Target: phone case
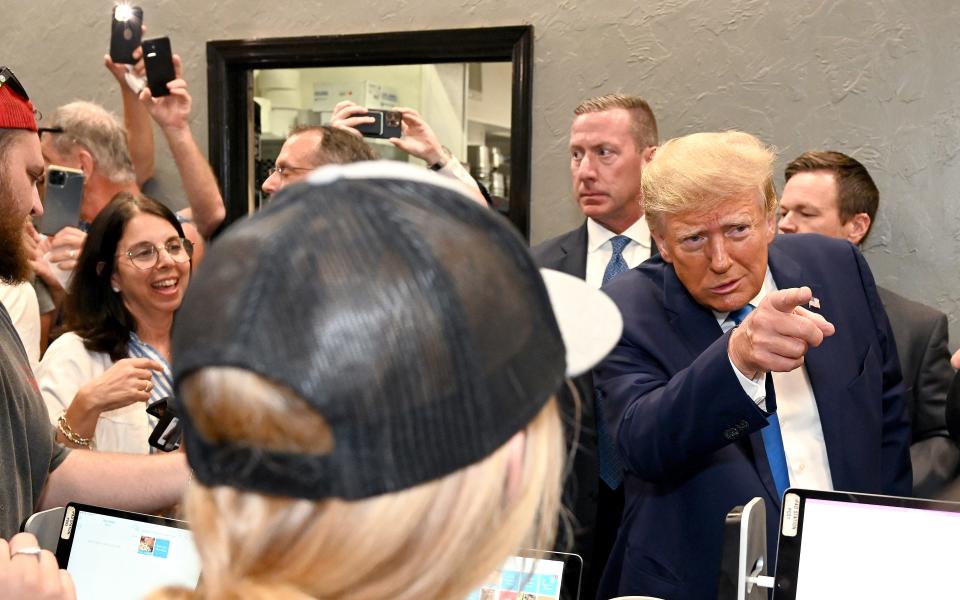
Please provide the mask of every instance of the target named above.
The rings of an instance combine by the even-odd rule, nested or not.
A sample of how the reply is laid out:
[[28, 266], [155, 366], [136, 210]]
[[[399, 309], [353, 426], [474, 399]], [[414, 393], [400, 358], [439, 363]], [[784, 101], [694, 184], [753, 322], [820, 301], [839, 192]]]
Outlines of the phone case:
[[179, 448], [182, 433], [182, 429], [178, 415], [172, 404], [172, 398], [163, 398], [149, 405], [146, 409], [147, 413], [157, 418], [158, 422], [148, 438], [148, 444], [153, 447], [165, 452], [173, 451]]
[[135, 6], [129, 7], [131, 14], [127, 20], [117, 20], [117, 12], [120, 7], [115, 6], [111, 15], [111, 32], [110, 55], [114, 63], [123, 64], [132, 64], [136, 63], [132, 56], [134, 51], [141, 43], [141, 36], [143, 16], [142, 8]]
[[79, 221], [80, 207], [83, 194], [84, 178], [82, 171], [58, 166], [50, 166], [45, 187], [44, 208], [44, 213], [41, 219], [39, 232], [51, 237], [65, 227], [70, 226], [76, 227]]
[[398, 111], [389, 111], [374, 109], [369, 109], [367, 115], [373, 117], [377, 120], [373, 123], [358, 125], [354, 128], [365, 137], [384, 139], [395, 138], [401, 137], [402, 133], [401, 125], [402, 121], [402, 113]]
[[[365, 137], [371, 137], [380, 138], [383, 132], [383, 111], [369, 110], [366, 116], [372, 117], [376, 120], [372, 123], [367, 123], [356, 125], [354, 128], [358, 131]], [[357, 116], [365, 116], [363, 115], [354, 115]]]
[[175, 74], [169, 37], [163, 37], [147, 40], [143, 40], [142, 45], [147, 78], [147, 84], [153, 97], [157, 97], [169, 95], [169, 91], [166, 84], [175, 79]]

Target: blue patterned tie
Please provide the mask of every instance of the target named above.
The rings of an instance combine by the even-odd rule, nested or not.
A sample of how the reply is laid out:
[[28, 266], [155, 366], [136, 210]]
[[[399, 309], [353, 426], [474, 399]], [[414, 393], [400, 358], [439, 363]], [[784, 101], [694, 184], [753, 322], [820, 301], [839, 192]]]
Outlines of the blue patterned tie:
[[623, 464], [615, 442], [608, 430], [603, 415], [602, 405], [604, 398], [598, 389], [595, 393], [595, 408], [597, 427], [597, 448], [600, 478], [610, 489], [615, 490], [619, 488], [623, 480]]
[[631, 240], [628, 236], [618, 235], [610, 239], [613, 251], [612, 255], [606, 267], [603, 275], [602, 284], [606, 284], [610, 280], [629, 269], [627, 264], [623, 257], [622, 252]]
[[[616, 490], [621, 485], [623, 478], [623, 465], [615, 441], [607, 428], [603, 415], [602, 405], [603, 399], [602, 395], [597, 391], [595, 401], [595, 408], [597, 428], [597, 447], [600, 479], [611, 489]], [[610, 280], [629, 269], [623, 257], [622, 252], [631, 240], [628, 236], [618, 235], [610, 239], [613, 252], [603, 274], [602, 284], [606, 284]]]
[[[772, 413], [767, 418], [768, 425], [761, 430], [762, 437], [768, 460], [778, 494], [782, 498], [784, 492], [789, 486], [789, 476], [779, 421], [776, 413]], [[753, 311], [755, 307], [749, 304], [738, 310], [731, 312], [728, 318], [738, 325], [744, 320], [749, 313]]]

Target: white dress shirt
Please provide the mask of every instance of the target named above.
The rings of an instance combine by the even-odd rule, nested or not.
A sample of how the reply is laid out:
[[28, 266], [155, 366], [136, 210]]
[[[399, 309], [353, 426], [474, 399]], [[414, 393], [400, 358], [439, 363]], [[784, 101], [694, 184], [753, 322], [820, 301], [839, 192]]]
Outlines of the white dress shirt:
[[[771, 372], [777, 401], [777, 411], [791, 486], [823, 490], [833, 490], [832, 480], [818, 408], [805, 366], [801, 366], [789, 372]], [[749, 379], [736, 368], [731, 361], [731, 365], [746, 394], [752, 398], [762, 410], [766, 410], [765, 393], [766, 373], [762, 373], [754, 380]], [[778, 289], [768, 267], [761, 290], [750, 303], [756, 307], [766, 294]], [[724, 333], [730, 330], [736, 325], [726, 317], [730, 314], [713, 311]]]
[[592, 288], [601, 288], [604, 273], [613, 254], [611, 239], [618, 235], [624, 235], [631, 240], [623, 250], [622, 255], [628, 267], [632, 269], [651, 256], [651, 236], [645, 218], [641, 217], [621, 234], [616, 234], [590, 218], [587, 219], [587, 245], [586, 268], [586, 281]]

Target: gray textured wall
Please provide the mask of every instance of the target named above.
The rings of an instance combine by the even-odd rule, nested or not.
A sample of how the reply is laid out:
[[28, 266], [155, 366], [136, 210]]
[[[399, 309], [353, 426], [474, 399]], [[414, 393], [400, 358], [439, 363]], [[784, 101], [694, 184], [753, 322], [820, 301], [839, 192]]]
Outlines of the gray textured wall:
[[[956, 318], [960, 313], [960, 276], [952, 266], [960, 244], [960, 211], [955, 200], [960, 183], [960, 70], [960, 45], [955, 34], [960, 5], [944, 0], [911, 3], [883, 0], [769, 2], [758, 0], [684, 0], [580, 2], [543, 0], [509, 3], [492, 0], [398, 0], [392, 1], [356, 0], [349, 5], [291, 0], [269, 4], [257, 0], [141, 1], [150, 35], [170, 35], [176, 52], [182, 54], [195, 100], [194, 132], [205, 149], [205, 41], [223, 39], [522, 24], [535, 25], [533, 148], [533, 239], [537, 242], [576, 225], [579, 214], [569, 195], [565, 146], [572, 108], [584, 97], [617, 90], [643, 94], [654, 104], [664, 139], [696, 130], [738, 128], [753, 132], [780, 149], [786, 160], [809, 148], [834, 148], [854, 155], [868, 166], [881, 188], [881, 211], [867, 254], [880, 283], [948, 312], [957, 338]], [[15, 68], [43, 111], [79, 96], [119, 109], [118, 95], [100, 60], [107, 46], [109, 4], [60, 0], [4, 0], [0, 61]], [[161, 151], [159, 166], [160, 195], [178, 196], [172, 160]]]

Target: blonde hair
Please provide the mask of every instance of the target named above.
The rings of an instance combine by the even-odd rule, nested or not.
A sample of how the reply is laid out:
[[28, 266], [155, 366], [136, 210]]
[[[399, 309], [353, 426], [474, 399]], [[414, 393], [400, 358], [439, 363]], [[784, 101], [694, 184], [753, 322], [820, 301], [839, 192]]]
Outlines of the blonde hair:
[[[205, 487], [194, 483], [186, 497], [186, 515], [193, 530], [203, 566], [202, 587], [195, 592], [170, 588], [151, 595], [154, 600], [177, 598], [313, 598], [390, 599], [461, 598], [481, 584], [512, 553], [525, 545], [548, 549], [552, 541], [559, 512], [564, 449], [563, 432], [555, 400], [551, 399], [525, 429], [522, 472], [518, 482], [511, 470], [512, 439], [480, 461], [441, 478], [404, 490], [356, 501], [332, 498], [318, 501], [264, 495], [227, 487]], [[192, 375], [181, 384], [181, 395], [198, 429], [204, 436], [225, 437], [275, 449], [327, 452], [337, 443], [320, 416], [291, 391], [250, 372], [232, 368], [207, 368]]]
[[627, 110], [631, 117], [631, 130], [638, 153], [648, 146], [656, 146], [658, 142], [658, 131], [656, 119], [650, 106], [644, 99], [638, 96], [631, 96], [618, 93], [613, 93], [588, 99], [582, 102], [575, 108], [574, 112], [577, 116], [590, 113], [604, 112], [617, 109]]
[[116, 183], [135, 181], [135, 173], [127, 142], [126, 131], [123, 125], [114, 114], [98, 104], [84, 101], [75, 101], [57, 108], [51, 117], [52, 125], [63, 129], [62, 133], [54, 134], [54, 145], [61, 154], [68, 155], [74, 152], [78, 144], [90, 152], [103, 176]]
[[646, 217], [651, 228], [659, 231], [661, 216], [689, 211], [709, 209], [732, 197], [754, 192], [762, 194], [765, 213], [768, 217], [777, 210], [777, 199], [773, 181], [773, 165], [776, 155], [775, 150], [765, 145], [755, 136], [739, 131], [697, 133], [670, 140], [657, 149], [653, 159], [644, 169], [642, 175], [642, 187]]

